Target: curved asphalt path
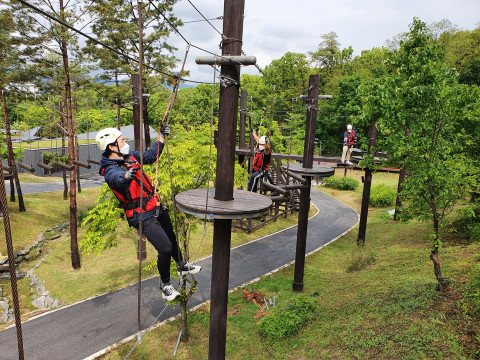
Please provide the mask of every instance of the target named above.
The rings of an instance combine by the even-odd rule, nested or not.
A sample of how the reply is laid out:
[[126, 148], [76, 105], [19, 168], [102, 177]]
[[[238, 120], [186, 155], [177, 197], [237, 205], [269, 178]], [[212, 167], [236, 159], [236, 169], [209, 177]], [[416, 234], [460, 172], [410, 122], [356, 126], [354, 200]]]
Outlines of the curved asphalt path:
[[[25, 359], [46, 360], [73, 360], [86, 358], [119, 341], [137, 333], [137, 284], [126, 288], [52, 311], [22, 324]], [[231, 249], [229, 288], [237, 287], [294, 261], [296, 248], [297, 226], [285, 230]], [[312, 189], [311, 194], [311, 201], [320, 211], [309, 221], [306, 252], [308, 253], [319, 249], [349, 230], [358, 222], [358, 213], [327, 195]], [[157, 277], [142, 281], [142, 328], [148, 328], [164, 308], [165, 304], [159, 293]], [[204, 268], [196, 277], [198, 284], [196, 294], [189, 300], [189, 306], [193, 307], [209, 300], [211, 275], [211, 256], [196, 262]], [[16, 331], [13, 327], [0, 332], [0, 359], [10, 360], [18, 358]], [[159, 319], [159, 322], [178, 314], [178, 306], [174, 309], [168, 306]]]

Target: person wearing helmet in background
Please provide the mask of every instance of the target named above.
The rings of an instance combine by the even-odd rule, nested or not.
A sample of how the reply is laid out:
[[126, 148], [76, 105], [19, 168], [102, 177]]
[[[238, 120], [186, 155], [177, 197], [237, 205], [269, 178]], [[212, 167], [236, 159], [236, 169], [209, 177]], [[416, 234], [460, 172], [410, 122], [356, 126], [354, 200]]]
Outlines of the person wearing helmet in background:
[[353, 146], [356, 142], [356, 132], [353, 128], [351, 124], [347, 125], [347, 131], [344, 132], [343, 146], [343, 150], [342, 154], [341, 163], [346, 165], [350, 165], [350, 166], [354, 165], [353, 163], [349, 161], [353, 148]]
[[[162, 297], [168, 301], [173, 300], [181, 295], [170, 283], [170, 263], [172, 258], [176, 261], [178, 273], [182, 275], [189, 273], [194, 274], [200, 271], [202, 267], [185, 262], [179, 249], [167, 208], [158, 205], [160, 201], [159, 195], [153, 193], [154, 189], [151, 180], [144, 172], [141, 177], [142, 170], [140, 163], [140, 152], [130, 150], [128, 144], [120, 131], [114, 128], [105, 128], [96, 134], [96, 141], [99, 148], [103, 152], [101, 160], [99, 173], [104, 176], [106, 182], [119, 201], [119, 207], [123, 208], [129, 225], [138, 230], [140, 219], [140, 204], [141, 178], [143, 183], [142, 205], [143, 209], [142, 220], [142, 233], [158, 252], [157, 265], [161, 280]], [[143, 164], [150, 164], [155, 163], [157, 158], [157, 149], [161, 155], [164, 145], [164, 136], [170, 133], [170, 127], [162, 126], [160, 139], [153, 144], [149, 150], [143, 152]]]
[[271, 151], [268, 137], [264, 136], [259, 138], [257, 134], [251, 128], [250, 131], [255, 140], [258, 145], [257, 151], [254, 157], [253, 166], [252, 165], [253, 170], [248, 186], [248, 191], [256, 192], [257, 190], [258, 181], [264, 174], [268, 169], [271, 158]]

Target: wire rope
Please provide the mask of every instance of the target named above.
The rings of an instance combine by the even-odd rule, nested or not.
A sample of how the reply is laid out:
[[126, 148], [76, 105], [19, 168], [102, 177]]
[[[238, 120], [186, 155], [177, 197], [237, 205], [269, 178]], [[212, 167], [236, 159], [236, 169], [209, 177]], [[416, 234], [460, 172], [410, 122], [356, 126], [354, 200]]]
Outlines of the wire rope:
[[214, 71], [213, 72], [212, 100], [210, 123], [210, 136], [209, 153], [209, 157], [207, 175], [207, 189], [205, 210], [204, 221], [204, 228], [202, 238], [195, 254], [193, 262], [195, 262], [197, 258], [200, 249], [205, 237], [208, 223], [213, 216], [208, 217], [209, 221], [207, 222], [208, 203], [209, 195], [209, 188], [211, 169], [212, 146], [213, 138], [213, 125], [214, 109], [215, 89], [216, 67], [214, 63], [213, 67]]

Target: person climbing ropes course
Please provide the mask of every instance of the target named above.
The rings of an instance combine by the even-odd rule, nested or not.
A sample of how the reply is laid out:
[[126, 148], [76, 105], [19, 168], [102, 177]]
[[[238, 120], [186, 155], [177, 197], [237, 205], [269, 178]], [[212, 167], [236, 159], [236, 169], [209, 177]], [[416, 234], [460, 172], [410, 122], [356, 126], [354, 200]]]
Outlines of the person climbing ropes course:
[[[151, 179], [144, 173], [140, 163], [140, 152], [130, 150], [128, 144], [120, 131], [114, 128], [105, 128], [96, 134], [96, 142], [99, 148], [103, 152], [101, 160], [99, 173], [103, 176], [106, 182], [119, 201], [119, 206], [124, 210], [129, 226], [134, 227], [138, 230], [140, 222], [140, 196], [144, 197], [142, 203], [143, 210], [142, 219], [142, 233], [158, 252], [157, 265], [161, 280], [162, 297], [169, 302], [181, 295], [170, 282], [170, 262], [172, 257], [176, 262], [178, 275], [195, 274], [201, 270], [201, 266], [195, 265], [184, 261], [175, 236], [170, 218], [168, 209], [162, 206], [160, 197], [154, 190]], [[151, 164], [157, 162], [157, 148], [160, 155], [164, 146], [164, 137], [170, 133], [170, 126], [163, 126], [158, 140], [154, 142], [150, 149], [143, 152], [143, 164]], [[141, 181], [143, 181], [143, 194], [141, 195]]]
[[353, 128], [351, 124], [347, 124], [347, 129], [344, 133], [343, 145], [343, 149], [341, 161], [342, 164], [351, 166], [355, 165], [351, 162], [350, 163], [350, 158], [353, 148], [353, 146], [356, 142], [356, 132]]
[[256, 192], [257, 190], [259, 180], [265, 175], [268, 170], [271, 158], [271, 150], [269, 140], [267, 136], [263, 136], [259, 138], [251, 127], [250, 132], [254, 138], [256, 143], [258, 143], [257, 150], [255, 154], [252, 168], [252, 172], [248, 186], [248, 191]]

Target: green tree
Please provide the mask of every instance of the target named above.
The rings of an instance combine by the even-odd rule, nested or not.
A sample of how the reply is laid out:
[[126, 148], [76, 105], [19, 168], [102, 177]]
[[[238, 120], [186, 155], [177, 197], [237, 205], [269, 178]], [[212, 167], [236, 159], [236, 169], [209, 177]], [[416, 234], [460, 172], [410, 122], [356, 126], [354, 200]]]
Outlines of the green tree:
[[[119, 84], [119, 76], [128, 77], [133, 73], [138, 73], [138, 62], [133, 59], [138, 59], [138, 40], [139, 34], [138, 7], [136, 2], [121, 0], [108, 1], [102, 0], [93, 0], [90, 9], [95, 19], [92, 25], [92, 31], [96, 36], [96, 38], [116, 50], [116, 52], [101, 47], [89, 40], [84, 51], [104, 72], [102, 76], [106, 79], [115, 81], [116, 86], [109, 98], [120, 98], [125, 95]], [[173, 79], [163, 74], [173, 68], [177, 60], [173, 55], [174, 47], [170, 45], [166, 41], [171, 30], [170, 24], [177, 27], [183, 23], [172, 14], [173, 6], [178, 0], [163, 0], [156, 2], [153, 6], [150, 2], [143, 5], [142, 16], [144, 32], [143, 39], [143, 55], [146, 66], [142, 76], [144, 93], [151, 93], [155, 87], [161, 86], [166, 81], [171, 83]], [[146, 129], [149, 124], [149, 114], [148, 110], [149, 98], [144, 96], [143, 107], [143, 118]], [[146, 145], [149, 146], [149, 136], [146, 132]], [[162, 14], [167, 18], [168, 22], [163, 19]]]
[[[465, 197], [474, 180], [473, 167], [466, 147], [468, 136], [463, 123], [467, 103], [472, 101], [468, 87], [457, 85], [455, 71], [443, 63], [443, 54], [434, 42], [425, 24], [415, 18], [405, 41], [400, 41], [400, 49], [388, 59], [387, 66], [390, 71], [383, 81], [366, 94], [365, 118], [377, 121], [377, 127], [383, 139], [383, 144], [400, 166], [406, 168], [409, 175], [403, 183], [402, 197], [405, 201], [404, 214], [431, 221], [432, 227], [432, 248], [430, 256], [434, 266], [434, 272], [440, 289], [445, 289], [448, 285], [441, 272], [439, 253], [441, 242], [440, 229], [445, 223], [445, 218], [457, 202]], [[410, 133], [405, 137], [406, 128]]]

